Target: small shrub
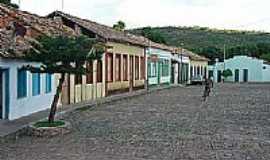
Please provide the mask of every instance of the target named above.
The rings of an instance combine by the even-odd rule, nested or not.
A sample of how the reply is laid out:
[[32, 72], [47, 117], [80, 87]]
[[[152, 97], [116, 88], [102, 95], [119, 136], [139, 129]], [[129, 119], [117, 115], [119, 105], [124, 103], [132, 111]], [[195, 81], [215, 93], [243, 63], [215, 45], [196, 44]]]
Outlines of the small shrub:
[[224, 70], [222, 74], [222, 76], [226, 79], [229, 77], [233, 76], [233, 74], [231, 70], [229, 69], [225, 70]]
[[65, 122], [61, 121], [56, 121], [52, 123], [50, 123], [47, 121], [41, 121], [34, 124], [34, 126], [38, 128], [47, 127], [57, 127], [65, 125]]

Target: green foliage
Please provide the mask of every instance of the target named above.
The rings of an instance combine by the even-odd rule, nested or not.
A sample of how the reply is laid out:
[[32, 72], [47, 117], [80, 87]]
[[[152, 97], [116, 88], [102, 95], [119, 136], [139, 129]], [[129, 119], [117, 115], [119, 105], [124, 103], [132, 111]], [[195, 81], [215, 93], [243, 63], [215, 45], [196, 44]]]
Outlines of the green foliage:
[[90, 72], [85, 67], [86, 62], [101, 58], [101, 57], [104, 52], [105, 48], [103, 44], [100, 44], [95, 41], [88, 38], [84, 36], [76, 37], [69, 37], [65, 36], [51, 37], [44, 36], [37, 38], [38, 42], [33, 42], [32, 44], [33, 48], [28, 51], [24, 59], [28, 61], [37, 62], [41, 64], [41, 66], [31, 66], [33, 65], [24, 66], [25, 69], [29, 70], [34, 73], [36, 72], [41, 73], [49, 73], [53, 74], [56, 73], [60, 73], [61, 75], [51, 107], [50, 113], [48, 119], [50, 121], [45, 123], [51, 125], [55, 124], [54, 121], [60, 94], [61, 93], [63, 84], [65, 80], [65, 74], [68, 73], [73, 74], [80, 75]]
[[261, 55], [261, 57], [260, 58], [265, 60], [266, 61], [270, 62], [270, 53], [266, 54]]
[[159, 43], [167, 44], [165, 43], [167, 43], [164, 37], [160, 33], [155, 31], [150, 27], [144, 27], [146, 28], [142, 28], [141, 35], [149, 39], [154, 42]]
[[231, 70], [229, 69], [227, 69], [222, 72], [222, 76], [226, 79], [229, 77], [233, 76], [233, 74]]
[[142, 29], [142, 36], [146, 37], [152, 41], [157, 43], [161, 43], [166, 44], [166, 40], [165, 39], [159, 32], [155, 32], [151, 27], [146, 27]]
[[121, 21], [118, 21], [117, 23], [113, 25], [113, 28], [116, 30], [120, 31], [124, 31], [126, 27], [126, 26], [125, 22]]
[[235, 55], [247, 55], [259, 58], [264, 54], [270, 53], [270, 33], [251, 31], [225, 30], [212, 29], [205, 27], [193, 26], [195, 27], [156, 27], [154, 28], [148, 27], [131, 30], [131, 32], [137, 34], [145, 36], [149, 38], [150, 37], [148, 33], [154, 33], [154, 35], [160, 35], [163, 40], [161, 41], [154, 38], [150, 39], [156, 42], [163, 43], [173, 46], [181, 46], [181, 42], [185, 44], [183, 47], [201, 55], [203, 55], [214, 61], [216, 57], [217, 58], [223, 59], [224, 44], [226, 44], [226, 53], [227, 58], [233, 57]]
[[48, 127], [57, 127], [65, 125], [65, 122], [61, 121], [55, 121], [52, 123], [47, 122], [49, 121], [41, 121], [36, 123], [33, 125], [37, 128]]
[[51, 37], [43, 36], [38, 39], [38, 43], [33, 43], [34, 48], [27, 52], [24, 58], [29, 61], [38, 62], [42, 64], [40, 68], [36, 68], [32, 66], [26, 66], [26, 69], [30, 70], [33, 72], [58, 73], [84, 74], [87, 72], [84, 64], [86, 61], [90, 61], [101, 58], [104, 49], [103, 45], [99, 44], [96, 42], [84, 36], [76, 37], [69, 37], [65, 36]]
[[17, 4], [11, 3], [11, 0], [0, 0], [0, 3], [2, 3], [15, 8], [19, 8], [19, 6]]

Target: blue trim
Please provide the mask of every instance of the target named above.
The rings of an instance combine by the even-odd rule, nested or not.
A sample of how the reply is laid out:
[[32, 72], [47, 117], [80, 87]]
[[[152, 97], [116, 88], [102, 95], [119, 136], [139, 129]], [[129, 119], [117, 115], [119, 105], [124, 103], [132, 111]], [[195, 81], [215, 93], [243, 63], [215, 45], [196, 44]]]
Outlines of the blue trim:
[[5, 119], [9, 119], [10, 105], [10, 91], [9, 78], [10, 80], [9, 73], [9, 69], [5, 69], [4, 71], [5, 75]]

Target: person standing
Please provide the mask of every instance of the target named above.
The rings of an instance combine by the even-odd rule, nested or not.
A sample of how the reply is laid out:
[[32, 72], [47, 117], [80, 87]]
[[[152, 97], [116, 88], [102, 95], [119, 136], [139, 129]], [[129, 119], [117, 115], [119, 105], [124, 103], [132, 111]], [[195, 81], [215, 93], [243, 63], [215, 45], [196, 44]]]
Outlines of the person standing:
[[210, 88], [211, 84], [211, 80], [206, 78], [205, 79], [205, 86], [203, 96], [203, 100], [206, 101], [207, 97], [209, 97], [211, 90], [211, 86]]

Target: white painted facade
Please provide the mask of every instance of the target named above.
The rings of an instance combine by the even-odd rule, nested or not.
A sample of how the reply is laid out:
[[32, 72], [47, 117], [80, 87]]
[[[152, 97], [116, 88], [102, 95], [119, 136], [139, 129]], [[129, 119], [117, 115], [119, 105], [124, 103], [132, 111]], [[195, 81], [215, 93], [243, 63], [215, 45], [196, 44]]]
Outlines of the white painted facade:
[[[23, 98], [18, 98], [17, 93], [17, 89], [21, 86], [17, 86], [18, 82], [17, 81], [18, 69], [29, 63], [19, 60], [4, 59], [0, 58], [0, 68], [3, 73], [2, 79], [3, 85], [2, 94], [3, 103], [2, 101], [3, 115], [2, 114], [3, 119], [14, 120], [31, 114], [40, 111], [50, 108], [55, 92], [54, 76], [52, 76], [51, 84], [52, 90], [49, 94], [45, 92], [46, 86], [46, 74], [41, 74], [40, 90], [40, 94], [36, 96], [32, 96], [32, 74], [27, 70], [27, 96]], [[39, 64], [31, 63], [33, 65], [37, 65]]]
[[[263, 60], [246, 56], [235, 56], [235, 57], [225, 60], [225, 65], [224, 67], [224, 62], [217, 62], [215, 65], [209, 66], [209, 71], [212, 71], [213, 75], [213, 79], [215, 83], [220, 81], [220, 76], [218, 72], [222, 73], [225, 67], [225, 69], [229, 69], [232, 71], [233, 75], [225, 80], [225, 81], [234, 82], [245, 82], [245, 78], [244, 70], [248, 71], [247, 72], [246, 77], [247, 77], [246, 82], [270, 82], [270, 66], [268, 62], [268, 64]], [[239, 70], [239, 74], [237, 73]]]
[[[182, 79], [183, 83], [189, 84], [190, 82], [190, 61], [191, 63], [189, 56], [178, 54], [174, 54], [172, 57], [173, 60], [177, 62], [178, 63], [174, 63], [174, 83], [176, 84], [180, 84], [181, 82], [181, 77], [180, 77], [182, 73]], [[181, 74], [181, 71], [181, 62], [183, 65], [183, 70]]]

